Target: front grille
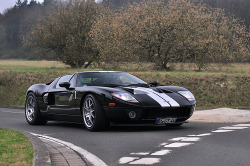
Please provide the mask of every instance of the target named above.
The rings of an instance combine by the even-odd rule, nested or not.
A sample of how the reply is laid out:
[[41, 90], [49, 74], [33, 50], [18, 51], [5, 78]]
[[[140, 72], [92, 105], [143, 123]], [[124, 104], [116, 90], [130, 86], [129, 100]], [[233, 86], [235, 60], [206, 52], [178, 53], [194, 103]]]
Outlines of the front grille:
[[151, 108], [153, 109], [147, 109], [143, 111], [143, 119], [153, 119], [157, 118], [174, 117], [185, 117], [189, 118], [191, 116], [192, 112], [192, 108], [190, 107], [179, 107], [177, 108], [165, 108], [157, 109]]

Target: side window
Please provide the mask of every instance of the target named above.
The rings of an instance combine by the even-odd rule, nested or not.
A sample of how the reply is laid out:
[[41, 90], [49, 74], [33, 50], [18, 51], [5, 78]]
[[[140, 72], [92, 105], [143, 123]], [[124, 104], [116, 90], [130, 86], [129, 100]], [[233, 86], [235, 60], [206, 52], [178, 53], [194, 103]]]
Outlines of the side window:
[[76, 82], [77, 74], [75, 74], [70, 80], [70, 85], [71, 83], [70, 87], [75, 87], [76, 86]]
[[99, 85], [101, 81], [102, 84], [103, 83], [103, 79], [100, 79], [102, 78], [95, 76], [97, 75], [83, 74], [79, 74], [77, 80], [76, 86], [79, 87], [88, 86], [92, 86]]
[[72, 75], [73, 74], [69, 75], [66, 75], [61, 77], [57, 83], [56, 86], [56, 88], [62, 88], [58, 85], [62, 82], [69, 82], [70, 78], [71, 80]]

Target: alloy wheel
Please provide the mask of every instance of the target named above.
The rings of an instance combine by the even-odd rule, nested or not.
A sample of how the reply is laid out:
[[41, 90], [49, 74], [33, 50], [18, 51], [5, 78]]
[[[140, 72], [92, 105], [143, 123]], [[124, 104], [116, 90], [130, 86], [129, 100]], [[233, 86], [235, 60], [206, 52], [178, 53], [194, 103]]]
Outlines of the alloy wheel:
[[35, 108], [35, 102], [33, 96], [30, 96], [27, 101], [26, 104], [26, 116], [28, 121], [32, 121], [33, 120], [35, 115], [34, 116]]
[[84, 122], [87, 127], [90, 128], [94, 125], [95, 113], [95, 105], [93, 99], [90, 97], [89, 97], [84, 101], [83, 116]]

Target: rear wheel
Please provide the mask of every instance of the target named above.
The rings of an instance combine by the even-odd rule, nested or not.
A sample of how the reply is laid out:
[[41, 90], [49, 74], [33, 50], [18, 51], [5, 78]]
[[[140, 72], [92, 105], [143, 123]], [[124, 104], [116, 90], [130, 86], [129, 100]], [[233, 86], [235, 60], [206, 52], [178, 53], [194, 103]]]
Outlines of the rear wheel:
[[103, 130], [109, 127], [110, 124], [106, 117], [100, 104], [98, 100], [94, 95], [90, 94], [86, 96], [82, 104], [83, 104], [82, 107], [83, 121], [86, 128], [91, 131], [96, 131]]
[[37, 101], [35, 96], [32, 92], [28, 94], [26, 98], [25, 107], [25, 113], [26, 121], [31, 125], [44, 125], [48, 122], [44, 120], [40, 112], [39, 105], [38, 107]]

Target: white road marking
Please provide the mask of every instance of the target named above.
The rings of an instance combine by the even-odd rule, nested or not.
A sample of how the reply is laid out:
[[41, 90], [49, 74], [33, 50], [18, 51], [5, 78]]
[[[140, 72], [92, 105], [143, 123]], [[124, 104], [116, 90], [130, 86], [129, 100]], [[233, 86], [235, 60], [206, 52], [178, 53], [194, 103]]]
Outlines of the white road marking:
[[[168, 140], [171, 141], [182, 141], [180, 142], [169, 143], [165, 142], [161, 143], [158, 147], [162, 147], [163, 146], [166, 148], [176, 148], [183, 147], [194, 144], [195, 141], [199, 141], [201, 138], [199, 137], [203, 137], [211, 135], [214, 133], [222, 133], [234, 131], [238, 129], [245, 129], [250, 127], [250, 124], [238, 124], [231, 126], [221, 127], [216, 130], [215, 130], [210, 133], [206, 133], [194, 135], [190, 135], [183, 137], [178, 137], [170, 139]], [[141, 158], [141, 159], [133, 157], [124, 157], [119, 160], [119, 161], [125, 163], [131, 164], [146, 165], [152, 165], [156, 163], [160, 162], [161, 159], [159, 158]], [[161, 150], [151, 153], [152, 156], [162, 156], [171, 153], [172, 150], [165, 149], [161, 149]], [[134, 153], [130, 153], [130, 155], [147, 155], [150, 153], [148, 152], [140, 152], [136, 153], [132, 152]], [[186, 142], [181, 142], [184, 141]], [[129, 161], [132, 160], [134, 161]]]
[[148, 155], [150, 153], [148, 152], [139, 152], [137, 153], [133, 152], [129, 154], [132, 155]]
[[222, 127], [219, 129], [231, 130], [244, 129], [249, 128], [247, 127]]
[[2, 111], [1, 109], [1, 112], [9, 113], [18, 114], [24, 114], [24, 112], [20, 112], [8, 111]]
[[40, 139], [47, 140], [55, 143], [59, 145], [65, 146], [65, 145], [59, 142], [46, 138], [40, 137]]
[[190, 142], [194, 141], [198, 141], [201, 139], [198, 137], [178, 137], [176, 138], [170, 139], [170, 141], [188, 141], [186, 142], [192, 141]]
[[67, 147], [68, 147], [73, 150], [80, 154], [84, 158], [90, 163], [93, 165], [98, 166], [107, 166], [107, 164], [106, 164], [100, 159], [96, 156], [82, 148], [74, 145], [74, 144], [60, 140], [56, 138], [51, 137], [37, 134], [31, 133], [31, 134], [39, 137], [40, 138], [46, 139], [52, 141], [59, 143]]
[[217, 133], [221, 133], [235, 131], [233, 130], [215, 130], [211, 132]]
[[125, 164], [129, 162], [131, 162], [137, 159], [139, 159], [139, 157], [123, 157], [119, 159], [119, 164]]
[[212, 133], [205, 133], [203, 134], [193, 135], [189, 135], [187, 136], [191, 136], [194, 137], [192, 136], [196, 137], [200, 137], [212, 135]]
[[250, 127], [250, 124], [236, 124], [238, 125], [234, 125], [232, 126], [241, 127], [245, 127], [243, 126], [247, 127]]
[[158, 147], [164, 146], [168, 144], [169, 143], [163, 142], [165, 143], [161, 143]]
[[163, 150], [157, 151], [151, 154], [152, 155], [165, 155], [170, 153], [172, 151], [167, 149], [161, 149]]
[[163, 146], [168, 148], [169, 147], [180, 147], [187, 146], [195, 143], [188, 143], [178, 142], [174, 142], [176, 143], [173, 143]]
[[160, 158], [143, 158], [129, 163], [130, 164], [135, 164], [148, 165], [152, 165], [160, 162]]

